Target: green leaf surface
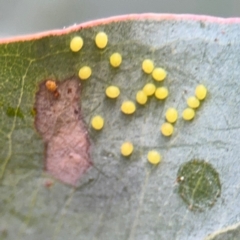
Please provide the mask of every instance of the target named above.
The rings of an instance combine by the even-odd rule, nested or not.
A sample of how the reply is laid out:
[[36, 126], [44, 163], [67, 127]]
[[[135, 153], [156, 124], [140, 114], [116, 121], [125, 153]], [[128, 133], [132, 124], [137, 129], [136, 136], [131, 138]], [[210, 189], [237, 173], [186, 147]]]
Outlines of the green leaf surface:
[[[0, 239], [60, 239], [110, 239], [177, 239], [182, 240], [203, 239], [209, 235], [208, 239], [239, 239], [239, 200], [240, 178], [239, 169], [240, 113], [239, 109], [240, 95], [239, 67], [240, 61], [240, 21], [201, 17], [161, 15], [140, 15], [113, 19], [86, 24], [62, 31], [3, 42], [0, 47]], [[53, 178], [44, 172], [44, 143], [34, 127], [34, 107], [36, 94], [40, 83], [47, 79], [62, 81], [73, 76], [77, 76], [80, 68], [86, 65], [92, 67], [92, 76], [87, 80], [81, 82], [81, 103], [82, 114], [89, 133], [91, 144], [91, 158], [93, 165], [81, 178], [77, 188], [67, 185]], [[135, 100], [136, 92], [150, 81], [158, 86], [168, 86], [169, 96], [164, 102], [151, 97], [145, 106], [138, 105], [135, 114], [127, 116], [120, 112], [121, 104], [124, 100]], [[212, 206], [201, 202], [209, 188], [216, 195], [217, 189], [209, 187], [214, 180], [205, 169], [201, 175], [196, 167], [189, 167], [182, 179], [178, 182], [180, 167], [194, 159], [203, 160], [213, 168], [219, 178], [221, 193]], [[193, 121], [185, 122], [181, 117], [181, 113], [187, 106], [186, 99], [194, 94], [195, 88], [199, 84], [204, 84], [208, 90], [207, 98], [201, 104]], [[169, 107], [177, 108], [180, 117], [174, 127], [174, 134], [170, 137], [163, 137], [160, 132], [160, 125], [165, 122], [164, 114]], [[145, 74], [141, 68], [142, 61], [147, 58], [153, 59], [156, 67], [163, 67], [168, 74], [164, 82], [155, 82], [150, 75]], [[191, 200], [202, 206], [201, 211], [192, 209], [188, 201], [184, 201], [179, 193], [179, 187], [184, 186], [184, 179], [189, 181], [191, 186]], [[100, 31], [104, 31], [108, 36], [108, 46], [102, 50], [97, 49], [94, 41], [95, 35]], [[80, 52], [74, 53], [69, 49], [70, 39], [78, 34], [84, 39], [84, 45]], [[159, 165], [153, 167], [147, 160], [147, 152], [154, 149], [161, 153], [163, 159]], [[102, 115], [105, 120], [104, 128], [100, 131], [93, 130], [90, 125], [91, 119], [96, 114]], [[122, 157], [120, 153], [121, 144], [125, 141], [131, 141], [134, 146], [134, 153], [128, 158]], [[105, 97], [105, 88], [110, 85], [117, 85], [122, 92], [116, 100]], [[115, 52], [120, 52], [124, 60], [119, 68], [112, 68], [109, 63], [109, 56]], [[200, 188], [199, 199], [194, 195]], [[196, 182], [190, 183], [191, 176]]]

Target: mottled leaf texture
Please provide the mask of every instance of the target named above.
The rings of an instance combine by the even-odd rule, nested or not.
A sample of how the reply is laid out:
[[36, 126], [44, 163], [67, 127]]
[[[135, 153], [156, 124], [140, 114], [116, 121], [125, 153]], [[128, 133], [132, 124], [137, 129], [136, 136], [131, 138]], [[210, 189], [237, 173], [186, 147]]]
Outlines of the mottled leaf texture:
[[[117, 17], [88, 23], [62, 30], [24, 37], [2, 40], [0, 46], [0, 239], [8, 240], [77, 239], [119, 240], [126, 239], [134, 240], [159, 239], [179, 240], [218, 239], [230, 240], [239, 239], [240, 203], [240, 126], [239, 122], [240, 82], [240, 20], [180, 15], [161, 15], [146, 14]], [[169, 97], [164, 102], [151, 96], [143, 107], [136, 103], [136, 112], [131, 115], [124, 115], [120, 110], [122, 102], [126, 100], [135, 101], [136, 93], [147, 83], [154, 83], [157, 87], [166, 86], [169, 90]], [[186, 122], [180, 116], [187, 105], [186, 100], [194, 95], [195, 87], [199, 84], [205, 85], [208, 90], [207, 96], [197, 111], [193, 121]], [[160, 127], [165, 121], [165, 112], [170, 106], [178, 110], [179, 118], [174, 125], [174, 134], [170, 137], [161, 136]], [[149, 58], [158, 67], [164, 68], [167, 72], [167, 78], [162, 82], [155, 82], [151, 76], [143, 72], [141, 68], [143, 60]], [[105, 49], [97, 49], [95, 42], [95, 36], [100, 30], [108, 35], [108, 43]], [[156, 150], [161, 153], [162, 159], [160, 164], [154, 166], [147, 162], [147, 155], [149, 150]], [[120, 153], [121, 144], [126, 141], [131, 141], [135, 147], [131, 157], [123, 157]], [[72, 52], [69, 47], [71, 39], [75, 36], [81, 36], [84, 42], [83, 48], [78, 52]], [[105, 96], [105, 89], [111, 85], [118, 86], [121, 92], [117, 99], [110, 99]], [[91, 128], [91, 118], [96, 115], [101, 115], [104, 119], [104, 128], [98, 131]], [[113, 52], [120, 52], [123, 60], [119, 67], [113, 68], [108, 61]], [[78, 78], [78, 70], [85, 65], [91, 67], [92, 73], [89, 79], [83, 81]], [[48, 91], [45, 82], [49, 79], [57, 83], [57, 91]]]
[[54, 82], [57, 86], [56, 91], [49, 91], [46, 87], [46, 83], [51, 80], [42, 82], [36, 95], [36, 101], [34, 110], [36, 111], [35, 122], [35, 127], [42, 137], [45, 144], [45, 170], [58, 179], [67, 184], [76, 185], [78, 180], [81, 176], [91, 165], [89, 154], [89, 141], [87, 135], [87, 131], [81, 118], [80, 110], [78, 105], [80, 93], [79, 80], [74, 77], [58, 83]]

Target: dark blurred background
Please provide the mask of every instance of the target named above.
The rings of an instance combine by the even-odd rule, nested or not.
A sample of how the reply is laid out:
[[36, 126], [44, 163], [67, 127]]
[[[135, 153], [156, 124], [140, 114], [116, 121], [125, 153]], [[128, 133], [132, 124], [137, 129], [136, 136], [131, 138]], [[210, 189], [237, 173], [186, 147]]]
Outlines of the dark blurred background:
[[145, 13], [149, 12], [160, 13], [183, 13], [200, 14], [227, 17], [235, 17], [240, 16], [240, 0], [0, 0], [0, 37], [5, 37], [33, 33], [53, 29], [60, 29], [74, 24], [105, 17], [133, 13]]

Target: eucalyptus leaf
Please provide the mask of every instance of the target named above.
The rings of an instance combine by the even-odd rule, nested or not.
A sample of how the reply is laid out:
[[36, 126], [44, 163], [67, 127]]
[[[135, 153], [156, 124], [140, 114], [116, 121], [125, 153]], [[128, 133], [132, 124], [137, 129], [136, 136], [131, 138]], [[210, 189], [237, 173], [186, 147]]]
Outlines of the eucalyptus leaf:
[[[240, 20], [180, 15], [162, 15], [147, 14], [117, 17], [88, 23], [61, 30], [14, 39], [1, 40], [0, 49], [0, 239], [60, 239], [110, 239], [177, 239], [181, 240], [200, 239], [239, 239], [239, 205], [240, 179], [239, 168], [240, 114], [239, 110], [240, 94], [239, 68], [240, 60]], [[82, 175], [76, 187], [64, 183], [44, 171], [45, 161], [45, 145], [35, 126], [35, 110], [36, 94], [43, 82], [48, 79], [59, 81], [78, 76], [78, 70], [84, 66], [91, 66], [92, 72], [90, 78], [84, 81], [79, 79], [81, 90], [79, 102], [82, 118], [87, 128], [91, 144], [90, 154], [93, 165]], [[170, 92], [168, 98], [163, 101], [156, 99], [153, 95], [143, 107], [136, 102], [136, 112], [128, 116], [121, 112], [121, 103], [126, 100], [135, 101], [136, 93], [143, 88], [146, 83], [154, 83], [157, 87], [166, 86]], [[207, 96], [196, 111], [196, 117], [191, 121], [184, 121], [181, 116], [182, 112], [187, 106], [187, 99], [193, 95], [198, 84], [204, 84], [208, 90]], [[164, 137], [159, 130], [165, 119], [165, 111], [171, 107], [176, 108], [179, 114], [172, 137]], [[193, 167], [184, 172], [185, 176], [178, 175], [183, 165], [195, 159], [214, 169], [214, 176], [218, 176], [220, 193], [214, 184], [216, 178], [197, 173], [197, 168]], [[155, 82], [151, 75], [142, 72], [142, 61], [150, 58], [156, 67], [161, 67], [167, 71], [167, 78], [161, 82]], [[191, 183], [189, 176], [194, 178], [190, 198], [196, 203], [201, 205], [201, 209], [191, 208], [190, 203], [181, 196], [179, 189], [187, 178]], [[211, 189], [217, 197], [211, 204], [201, 204], [202, 194], [194, 195], [198, 189], [204, 190]], [[103, 49], [99, 49], [95, 43], [95, 35], [102, 30], [108, 37], [108, 45]], [[75, 36], [81, 36], [84, 42], [83, 48], [78, 52], [72, 52], [69, 47], [71, 39]], [[157, 150], [161, 155], [163, 160], [157, 165], [151, 165], [146, 158], [149, 150]], [[123, 157], [120, 152], [121, 144], [126, 141], [131, 141], [135, 149], [130, 157]], [[91, 126], [91, 118], [96, 115], [101, 115], [105, 122], [102, 130], [96, 131]], [[106, 98], [105, 89], [111, 85], [119, 86], [120, 96], [116, 99]], [[110, 65], [109, 58], [115, 51], [122, 55], [122, 64], [115, 69]]]

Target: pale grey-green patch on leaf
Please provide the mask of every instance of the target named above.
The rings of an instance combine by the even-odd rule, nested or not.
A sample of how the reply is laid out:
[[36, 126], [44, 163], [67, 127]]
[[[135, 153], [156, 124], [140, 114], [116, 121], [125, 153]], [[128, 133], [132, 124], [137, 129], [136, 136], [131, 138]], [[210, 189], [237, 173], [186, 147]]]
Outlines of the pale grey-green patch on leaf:
[[[239, 88], [240, 36], [240, 24], [221, 24], [188, 20], [132, 20], [121, 22], [116, 22], [84, 29], [78, 32], [60, 36], [50, 36], [37, 40], [4, 44], [0, 45], [0, 150], [0, 175], [1, 179], [0, 192], [0, 226], [8, 232], [6, 239], [142, 239], [202, 239], [208, 234], [227, 225], [239, 210], [239, 169], [240, 113], [238, 107], [240, 100]], [[95, 166], [82, 179], [78, 188], [73, 190], [57, 181], [50, 189], [43, 186], [47, 176], [43, 173], [43, 143], [33, 127], [34, 117], [32, 113], [38, 83], [47, 78], [60, 80], [76, 75], [80, 67], [88, 64], [93, 70], [92, 78], [82, 83], [83, 91], [81, 96], [84, 121], [88, 124], [92, 143], [92, 159]], [[190, 212], [177, 193], [176, 175], [180, 165], [188, 159], [205, 159], [217, 169], [221, 177], [222, 189], [221, 197], [212, 208], [202, 213]], [[169, 86], [170, 96], [164, 103], [152, 98], [145, 107], [139, 107], [133, 116], [125, 116], [120, 111], [121, 102], [126, 99], [134, 100], [137, 91], [153, 79], [141, 71], [141, 64], [144, 58], [152, 58], [156, 66], [163, 67], [169, 74], [163, 85]], [[165, 139], [159, 132], [159, 128], [164, 119], [164, 113], [168, 107], [175, 107], [181, 112], [186, 106], [186, 98], [194, 94], [195, 86], [201, 82], [209, 89], [209, 95], [198, 111], [195, 120], [187, 124], [181, 120], [176, 123], [174, 136]], [[90, 118], [97, 113], [105, 117], [105, 128], [97, 134], [90, 129]], [[147, 162], [147, 150], [155, 149], [162, 153], [163, 159], [161, 164], [153, 169]], [[127, 139], [132, 141], [135, 147], [133, 155], [127, 160], [120, 156], [120, 144]], [[109, 43], [105, 50], [98, 50], [94, 42], [95, 34], [99, 31], [105, 31], [109, 38]], [[77, 34], [81, 35], [85, 43], [80, 53], [72, 53], [69, 48], [70, 39]], [[121, 97], [113, 101], [105, 97], [105, 88], [112, 83], [121, 89]], [[123, 59], [122, 65], [116, 70], [109, 65], [109, 56], [114, 52], [121, 52]], [[15, 117], [8, 116], [4, 110], [8, 107], [15, 109]], [[17, 116], [20, 108], [23, 118]]]

